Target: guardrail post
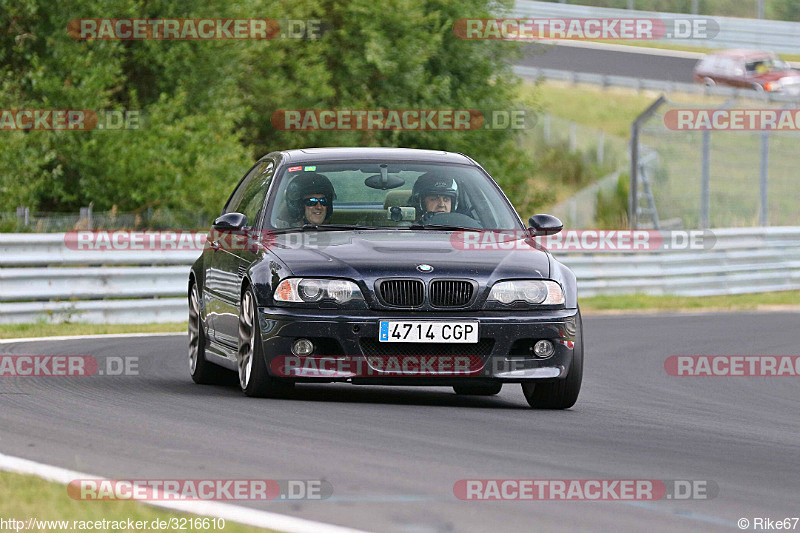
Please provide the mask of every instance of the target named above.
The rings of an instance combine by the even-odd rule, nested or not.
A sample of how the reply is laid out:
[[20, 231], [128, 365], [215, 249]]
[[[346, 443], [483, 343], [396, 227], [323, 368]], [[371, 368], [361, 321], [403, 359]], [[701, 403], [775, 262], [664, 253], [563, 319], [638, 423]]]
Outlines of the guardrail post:
[[91, 205], [88, 207], [80, 207], [80, 217], [81, 221], [86, 220], [87, 224], [86, 229], [88, 230], [92, 230], [92, 207]]
[[769, 131], [767, 130], [761, 134], [761, 150], [760, 173], [760, 199], [759, 222], [759, 226], [768, 226], [768, 172], [769, 150]]
[[22, 227], [27, 227], [29, 223], [29, 217], [30, 211], [29, 207], [17, 207], [16, 211], [18, 223], [18, 226], [22, 224]]
[[604, 161], [605, 132], [601, 129], [598, 135], [597, 159], [598, 165], [603, 165]]
[[709, 131], [705, 129], [702, 133], [702, 161], [701, 196], [700, 229], [708, 229], [710, 222], [709, 216], [710, 208], [710, 144], [711, 140]]
[[569, 130], [569, 152], [574, 153], [577, 148], [577, 124], [571, 120]]
[[549, 112], [544, 112], [544, 122], [543, 126], [544, 132], [544, 139], [546, 144], [549, 144], [551, 140], [551, 116]]

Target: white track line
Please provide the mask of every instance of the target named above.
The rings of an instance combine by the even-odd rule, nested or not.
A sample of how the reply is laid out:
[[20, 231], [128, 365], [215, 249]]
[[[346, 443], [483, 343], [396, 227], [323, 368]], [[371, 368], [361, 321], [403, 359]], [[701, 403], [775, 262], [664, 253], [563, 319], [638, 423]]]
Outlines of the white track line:
[[[365, 533], [359, 530], [263, 511], [252, 509], [216, 501], [159, 501], [149, 502], [142, 501], [141, 503], [176, 511], [220, 518], [246, 525], [293, 533]], [[7, 455], [0, 453], [0, 470], [24, 474], [34, 475], [43, 479], [65, 485], [76, 479], [102, 479], [94, 476]]]
[[32, 338], [22, 338], [0, 339], [0, 344], [7, 344], [27, 342], [52, 341], [77, 340], [86, 339], [121, 338], [151, 337], [160, 336], [172, 336], [187, 335], [187, 332], [161, 332], [159, 333], [130, 333], [108, 334], [83, 335], [67, 336], [36, 337]]

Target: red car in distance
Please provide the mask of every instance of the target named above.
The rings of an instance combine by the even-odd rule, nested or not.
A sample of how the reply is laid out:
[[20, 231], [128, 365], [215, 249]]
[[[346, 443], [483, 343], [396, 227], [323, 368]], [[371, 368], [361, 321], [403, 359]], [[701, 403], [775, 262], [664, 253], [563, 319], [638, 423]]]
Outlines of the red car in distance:
[[711, 86], [720, 85], [754, 89], [760, 91], [800, 94], [800, 71], [794, 69], [774, 53], [770, 52], [746, 50], [727, 50], [705, 55], [694, 68], [693, 75], [694, 81]]

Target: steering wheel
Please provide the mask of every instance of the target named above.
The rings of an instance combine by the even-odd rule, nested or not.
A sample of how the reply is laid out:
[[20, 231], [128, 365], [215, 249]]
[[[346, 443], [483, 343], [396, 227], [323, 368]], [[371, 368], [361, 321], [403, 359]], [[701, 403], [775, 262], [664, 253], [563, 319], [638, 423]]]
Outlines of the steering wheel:
[[479, 222], [465, 214], [454, 212], [446, 213], [426, 212], [421, 219], [422, 224], [434, 224], [458, 226], [475, 229], [482, 229], [482, 226]]

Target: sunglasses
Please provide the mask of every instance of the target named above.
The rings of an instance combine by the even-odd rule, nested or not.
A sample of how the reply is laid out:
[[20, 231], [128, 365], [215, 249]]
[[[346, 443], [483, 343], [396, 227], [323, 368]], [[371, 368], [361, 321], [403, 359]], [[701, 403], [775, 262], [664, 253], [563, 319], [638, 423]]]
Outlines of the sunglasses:
[[329, 202], [327, 198], [309, 198], [304, 200], [304, 205], [309, 207], [313, 207], [319, 204], [326, 207], [328, 206]]

